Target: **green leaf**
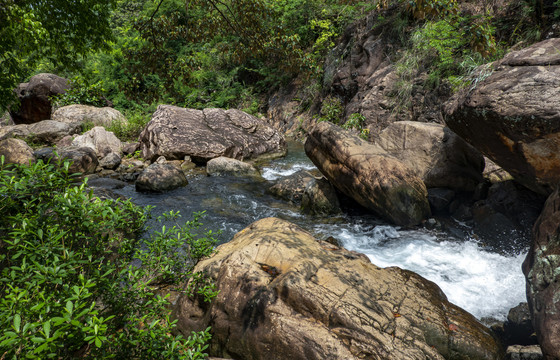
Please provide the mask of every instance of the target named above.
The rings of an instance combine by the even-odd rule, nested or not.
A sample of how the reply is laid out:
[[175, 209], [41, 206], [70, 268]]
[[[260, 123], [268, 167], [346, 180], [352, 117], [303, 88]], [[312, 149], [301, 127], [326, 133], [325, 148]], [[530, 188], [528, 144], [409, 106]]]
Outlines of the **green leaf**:
[[18, 333], [20, 332], [21, 318], [22, 317], [18, 314], [15, 314], [13, 322], [13, 327], [16, 331]]

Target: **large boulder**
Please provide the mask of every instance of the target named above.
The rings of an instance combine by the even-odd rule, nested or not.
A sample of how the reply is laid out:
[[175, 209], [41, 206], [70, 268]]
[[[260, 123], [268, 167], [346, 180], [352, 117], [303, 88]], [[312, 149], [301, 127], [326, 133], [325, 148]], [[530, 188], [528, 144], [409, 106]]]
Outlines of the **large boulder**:
[[4, 156], [4, 164], [12, 164], [27, 165], [35, 161], [35, 159], [32, 148], [28, 146], [26, 142], [20, 139], [8, 138], [9, 139], [0, 140], [0, 156]]
[[493, 66], [493, 72], [485, 78], [487, 74], [481, 73], [481, 80], [474, 89], [470, 88], [455, 96], [445, 105], [446, 123], [451, 129], [507, 171], [518, 181], [535, 191], [549, 195], [560, 180], [560, 91], [560, 39], [549, 39], [522, 50], [510, 53]]
[[216, 254], [198, 264], [194, 271], [205, 273], [215, 283], [219, 292], [211, 304], [205, 303], [202, 297], [181, 296], [174, 310], [179, 330], [186, 335], [211, 326], [210, 355], [245, 360], [265, 359], [269, 360], [358, 359], [412, 360], [417, 359], [499, 359], [500, 350], [490, 332], [471, 315], [449, 302], [437, 285], [412, 272], [395, 267], [382, 269], [370, 263], [365, 256], [342, 249], [327, 243], [320, 243], [304, 230], [289, 222], [275, 218], [266, 218], [256, 222], [240, 232], [229, 242], [218, 247]]
[[239, 110], [207, 109], [202, 110], [188, 109], [167, 105], [160, 105], [138, 139], [141, 143], [142, 155], [145, 159], [154, 160], [163, 155], [169, 160], [181, 160], [186, 156], [190, 156], [194, 162], [204, 163], [213, 158], [223, 156], [240, 160], [246, 160], [264, 156], [277, 156], [285, 154], [286, 150], [285, 140], [281, 134], [261, 120]]
[[343, 193], [354, 199], [363, 206], [372, 210], [380, 216], [398, 225], [415, 225], [430, 216], [430, 209], [427, 197], [427, 188], [421, 179], [413, 174], [411, 170], [399, 160], [388, 154], [379, 146], [369, 143], [333, 124], [326, 122], [320, 122], [309, 133], [305, 145], [305, 150], [307, 155], [331, 183]]
[[10, 109], [10, 114], [15, 124], [30, 124], [51, 118], [52, 106], [51, 97], [57, 95], [64, 93], [69, 87], [68, 81], [65, 79], [56, 75], [47, 73], [41, 73], [30, 78], [29, 83], [21, 83], [16, 90], [17, 96], [19, 100], [19, 104]]
[[74, 104], [62, 107], [56, 110], [52, 115], [52, 119], [55, 120], [67, 123], [79, 123], [81, 124], [90, 123], [96, 126], [110, 127], [115, 122], [119, 122], [124, 125], [128, 122], [121, 112], [110, 107], [98, 107], [87, 105]]
[[558, 188], [548, 199], [540, 216], [533, 229], [533, 238], [530, 250], [523, 264], [523, 271], [526, 278], [528, 303], [532, 314], [532, 322], [545, 359], [560, 359], [560, 300], [560, 253], [560, 194]]
[[94, 150], [99, 158], [102, 158], [111, 153], [121, 154], [122, 145], [121, 141], [111, 132], [107, 131], [104, 127], [97, 126], [82, 135], [78, 136], [73, 140], [72, 145], [82, 147], [89, 147]]
[[64, 148], [45, 148], [35, 151], [34, 155], [37, 159], [41, 159], [45, 162], [50, 162], [58, 160], [70, 162], [69, 173], [72, 174], [80, 173], [82, 176], [85, 175], [94, 173], [98, 165], [98, 160], [95, 151], [88, 147], [69, 146]]
[[448, 188], [465, 191], [473, 191], [479, 183], [483, 181], [484, 158], [481, 153], [443, 125], [432, 123], [424, 123], [409, 121], [400, 121], [391, 124], [378, 135], [375, 142], [391, 155], [403, 162], [414, 174], [423, 180], [427, 188]]
[[158, 163], [149, 165], [138, 177], [135, 184], [136, 190], [142, 192], [164, 192], [187, 185], [188, 182], [183, 172], [176, 167], [170, 164], [156, 164]]

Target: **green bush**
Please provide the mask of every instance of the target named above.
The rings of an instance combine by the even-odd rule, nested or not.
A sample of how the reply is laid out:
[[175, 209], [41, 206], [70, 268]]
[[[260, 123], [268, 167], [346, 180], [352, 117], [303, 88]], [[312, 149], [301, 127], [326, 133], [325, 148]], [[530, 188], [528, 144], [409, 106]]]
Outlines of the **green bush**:
[[323, 121], [327, 121], [335, 124], [339, 124], [341, 120], [344, 110], [343, 104], [342, 104], [341, 100], [336, 97], [329, 95], [323, 100], [319, 116], [317, 120], [319, 122]]
[[70, 82], [70, 88], [62, 94], [53, 97], [53, 105], [56, 107], [60, 107], [68, 105], [77, 104], [89, 105], [101, 107], [106, 105], [107, 101], [104, 95], [104, 90], [101, 81], [90, 83], [82, 77], [76, 76]]
[[[179, 284], [192, 277], [199, 280], [200, 287], [191, 290], [209, 301], [217, 292], [192, 270], [197, 261], [213, 251], [214, 235], [210, 232], [197, 235], [201, 213], [181, 226], [166, 227], [143, 240], [137, 236], [145, 231], [150, 209], [137, 207], [129, 201], [102, 200], [87, 191], [86, 184], [73, 184], [74, 177], [68, 174], [68, 163], [46, 164], [40, 161], [30, 166], [5, 165], [2, 157], [0, 164], [0, 358], [5, 359], [65, 359], [69, 358], [202, 359], [210, 329], [191, 335], [187, 340], [174, 333], [175, 322], [170, 318], [169, 301], [162, 288]], [[171, 212], [159, 217], [159, 221], [177, 221], [179, 214]]]

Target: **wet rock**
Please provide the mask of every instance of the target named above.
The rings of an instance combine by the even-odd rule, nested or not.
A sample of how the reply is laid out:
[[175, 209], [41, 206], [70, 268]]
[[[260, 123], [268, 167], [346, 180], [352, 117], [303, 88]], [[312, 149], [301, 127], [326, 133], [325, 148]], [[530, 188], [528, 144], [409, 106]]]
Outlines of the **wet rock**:
[[126, 186], [126, 183], [122, 181], [116, 179], [108, 178], [104, 177], [104, 178], [89, 179], [87, 184], [91, 187], [96, 188], [102, 188], [112, 190], [125, 188], [123, 187]]
[[102, 158], [111, 153], [121, 154], [122, 143], [113, 133], [100, 126], [96, 126], [82, 135], [75, 137], [72, 143], [73, 146], [88, 147], [94, 150], [98, 157]]
[[181, 295], [173, 312], [178, 321], [178, 329], [185, 335], [211, 326], [213, 335], [209, 347], [209, 355], [242, 359], [359, 359], [364, 358], [394, 360], [411, 359], [499, 359], [500, 350], [489, 330], [468, 313], [448, 302], [437, 285], [411, 272], [394, 267], [383, 269], [376, 267], [363, 257], [329, 244], [324, 247], [308, 233], [295, 225], [277, 218], [267, 218], [256, 222], [240, 232], [229, 242], [218, 247], [217, 253], [197, 265], [194, 271], [204, 273], [215, 281], [219, 293], [212, 303], [205, 303], [201, 297]]
[[527, 346], [517, 345], [512, 345], [507, 348], [506, 355], [506, 360], [540, 360], [544, 359], [542, 351], [538, 345]]
[[333, 124], [326, 122], [320, 122], [310, 131], [305, 144], [306, 153], [316, 166], [335, 187], [343, 193], [352, 198], [361, 205], [373, 211], [380, 216], [398, 225], [416, 225], [430, 216], [430, 209], [427, 197], [427, 190], [422, 180], [413, 174], [402, 162], [386, 153], [383, 149], [376, 145], [369, 143]]
[[474, 219], [474, 232], [490, 245], [509, 251], [521, 251], [529, 245], [532, 227], [539, 215], [546, 199], [541, 195], [535, 193], [513, 181], [509, 180], [493, 184], [488, 190], [486, 199], [476, 202], [472, 207], [472, 212]]
[[52, 103], [50, 97], [64, 93], [69, 87], [68, 80], [53, 74], [41, 73], [30, 78], [29, 83], [21, 83], [16, 90], [19, 103], [10, 110], [10, 114], [12, 119], [15, 124], [32, 124], [44, 120], [51, 119]]
[[433, 213], [444, 213], [449, 210], [449, 206], [455, 197], [455, 191], [450, 189], [442, 188], [430, 188], [426, 191], [428, 191], [428, 200]]
[[115, 170], [121, 163], [121, 158], [119, 154], [112, 152], [107, 155], [100, 160], [99, 165], [104, 168], [106, 169]]
[[306, 184], [302, 198], [301, 205], [303, 212], [315, 215], [329, 215], [341, 213], [341, 208], [335, 188], [324, 178], [318, 179], [314, 178]]
[[454, 131], [512, 175], [519, 182], [537, 192], [547, 195], [551, 193], [560, 180], [560, 103], [560, 37], [540, 42], [522, 50], [509, 53], [493, 66], [493, 72], [477, 85], [474, 90], [468, 89], [453, 97], [445, 106], [446, 124]]
[[301, 204], [302, 198], [306, 187], [308, 183], [315, 179], [315, 176], [323, 176], [319, 173], [313, 174], [305, 170], [300, 170], [295, 173], [280, 180], [268, 189], [269, 192], [275, 196], [295, 204]]
[[229, 158], [225, 157], [218, 157], [208, 161], [206, 167], [207, 174], [213, 176], [259, 176], [260, 174], [258, 170], [250, 164], [234, 159]]
[[415, 175], [423, 180], [427, 188], [448, 188], [463, 191], [473, 191], [478, 184], [483, 180], [482, 173], [484, 166], [483, 155], [449, 129], [439, 124], [408, 121], [400, 121], [391, 124], [375, 137], [375, 142], [391, 155], [403, 162]]
[[532, 324], [530, 310], [528, 304], [524, 302], [509, 310], [507, 320], [504, 325], [505, 340], [507, 345], [537, 345], [537, 340], [535, 336], [535, 331]]
[[110, 127], [113, 123], [118, 122], [124, 125], [128, 123], [127, 119], [117, 110], [110, 107], [97, 107], [86, 105], [75, 104], [62, 107], [57, 109], [53, 114], [51, 119], [66, 123], [91, 124], [94, 126]]
[[70, 161], [69, 172], [71, 174], [79, 173], [82, 175], [90, 174], [94, 173], [98, 165], [98, 160], [94, 151], [88, 147], [83, 147], [72, 146], [64, 148], [44, 148], [36, 151], [35, 155], [37, 159], [41, 159], [45, 162], [52, 161], [59, 159]]
[[168, 164], [152, 164], [145, 169], [138, 177], [135, 184], [136, 191], [145, 192], [162, 192], [172, 190], [176, 188], [184, 186], [188, 184], [188, 182], [183, 172], [172, 165]]
[[186, 156], [190, 156], [195, 163], [204, 164], [210, 159], [223, 156], [240, 160], [247, 160], [265, 156], [271, 157], [284, 155], [286, 151], [286, 144], [282, 135], [263, 121], [239, 110], [208, 109], [200, 110], [188, 109], [167, 105], [160, 105], [139, 137], [144, 158], [152, 161], [163, 155], [169, 160], [181, 160]]
[[20, 139], [8, 138], [0, 141], [0, 156], [4, 156], [4, 164], [12, 164], [27, 165], [35, 161], [34, 153], [32, 148], [28, 146], [26, 142]]
[[549, 197], [540, 216], [533, 227], [533, 237], [530, 250], [523, 264], [523, 269], [527, 282], [527, 298], [532, 317], [532, 322], [545, 359], [556, 359], [560, 357], [560, 300], [560, 270], [560, 227], [560, 196], [558, 188]]

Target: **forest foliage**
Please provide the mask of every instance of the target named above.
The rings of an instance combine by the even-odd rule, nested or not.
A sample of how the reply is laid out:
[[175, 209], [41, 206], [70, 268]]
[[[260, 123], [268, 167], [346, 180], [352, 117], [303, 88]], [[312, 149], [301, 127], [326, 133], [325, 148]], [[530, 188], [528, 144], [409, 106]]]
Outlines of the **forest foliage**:
[[[202, 359], [210, 336], [208, 329], [185, 338], [174, 331], [175, 322], [170, 315], [169, 290], [175, 289], [208, 301], [217, 293], [202, 275], [192, 272], [196, 263], [213, 252], [215, 233], [200, 230], [201, 213], [179, 226], [179, 213], [170, 212], [157, 219], [166, 223], [161, 228], [147, 232], [146, 223], [150, 216], [150, 209], [137, 207], [130, 201], [97, 198], [87, 187], [87, 182], [75, 184], [76, 177], [68, 173], [69, 162], [37, 163], [29, 165], [7, 165], [0, 159], [0, 270], [0, 359], [58, 359], [81, 358], [104, 359]], [[183, 284], [190, 278], [192, 286], [184, 291]]]
[[[394, 38], [396, 48], [409, 49], [408, 53], [402, 53], [399, 60], [404, 61], [413, 53], [420, 60], [416, 65], [434, 63], [431, 85], [450, 77], [459, 78], [477, 65], [493, 59], [528, 34], [538, 41], [547, 25], [546, 19], [555, 19], [556, 15], [543, 15], [543, 0], [518, 0], [520, 13], [517, 24], [506, 24], [492, 15], [490, 1], [481, 14], [470, 15], [461, 12], [458, 0], [189, 0], [86, 0], [72, 1], [8, 0], [0, 9], [0, 107], [5, 108], [13, 94], [10, 90], [33, 73], [45, 71], [76, 79], [81, 97], [94, 104], [104, 101], [103, 97], [95, 98], [91, 93], [99, 92], [126, 115], [138, 117], [153, 110], [157, 102], [195, 108], [214, 107], [236, 107], [254, 114], [263, 110], [267, 94], [296, 76], [305, 81], [321, 83], [325, 57], [348, 25], [372, 11], [378, 11], [381, 24], [387, 9], [399, 8], [399, 16], [391, 26], [401, 29], [402, 36]], [[550, 13], [557, 9], [559, 1], [555, 1]]]

